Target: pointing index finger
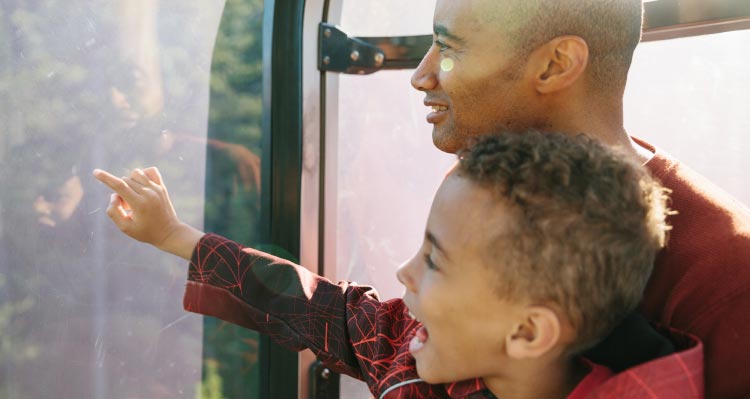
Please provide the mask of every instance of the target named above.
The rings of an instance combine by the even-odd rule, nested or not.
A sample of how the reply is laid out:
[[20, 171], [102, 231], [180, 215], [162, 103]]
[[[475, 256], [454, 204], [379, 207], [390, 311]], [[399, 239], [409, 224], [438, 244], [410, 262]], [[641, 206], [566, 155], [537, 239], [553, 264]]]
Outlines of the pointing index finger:
[[160, 173], [156, 167], [149, 167], [145, 169], [144, 168], [143, 172], [148, 178], [154, 182], [159, 185], [162, 185], [163, 183]]
[[123, 180], [101, 169], [96, 169], [92, 172], [95, 178], [100, 181], [122, 197], [125, 201], [131, 202], [138, 197], [138, 194]]

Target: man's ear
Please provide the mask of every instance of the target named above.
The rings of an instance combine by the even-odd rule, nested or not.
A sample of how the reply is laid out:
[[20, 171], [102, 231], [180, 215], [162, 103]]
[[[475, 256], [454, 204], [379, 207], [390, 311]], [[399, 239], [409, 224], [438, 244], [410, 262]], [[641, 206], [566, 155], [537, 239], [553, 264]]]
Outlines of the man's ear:
[[570, 36], [556, 37], [543, 45], [533, 52], [530, 58], [530, 65], [533, 65], [534, 88], [541, 94], [548, 94], [560, 91], [569, 87], [578, 81], [583, 75], [588, 65], [589, 51], [587, 43], [580, 36]]
[[516, 325], [513, 330], [506, 338], [506, 346], [509, 357], [516, 359], [526, 359], [537, 358], [548, 352], [557, 345], [561, 337], [561, 323], [557, 314], [549, 308], [541, 306], [529, 307], [524, 320]]

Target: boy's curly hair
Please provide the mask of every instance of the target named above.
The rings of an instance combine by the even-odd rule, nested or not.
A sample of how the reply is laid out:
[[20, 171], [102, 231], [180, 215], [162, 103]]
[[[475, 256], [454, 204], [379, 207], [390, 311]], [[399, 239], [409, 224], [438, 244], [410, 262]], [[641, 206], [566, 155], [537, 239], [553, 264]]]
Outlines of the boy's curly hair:
[[656, 253], [665, 243], [668, 228], [665, 219], [669, 212], [667, 205], [667, 190], [654, 180], [643, 166], [583, 135], [573, 137], [560, 134], [531, 131], [524, 133], [506, 133], [481, 137], [474, 145], [460, 153], [458, 173], [494, 193], [510, 211], [511, 227], [499, 229], [493, 243], [491, 264], [498, 276], [498, 292], [505, 298], [525, 298], [540, 304], [553, 303], [561, 307], [577, 332], [577, 340], [568, 353], [577, 353], [596, 344], [638, 305], [651, 272]]

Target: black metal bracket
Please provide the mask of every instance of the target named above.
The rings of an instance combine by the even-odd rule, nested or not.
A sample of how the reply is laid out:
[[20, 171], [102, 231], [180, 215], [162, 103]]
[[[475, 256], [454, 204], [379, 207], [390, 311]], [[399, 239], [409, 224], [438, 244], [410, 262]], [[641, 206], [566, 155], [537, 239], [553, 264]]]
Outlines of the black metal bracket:
[[375, 46], [357, 38], [351, 38], [344, 32], [334, 25], [321, 23], [319, 27], [319, 49], [318, 64], [321, 71], [343, 72], [349, 74], [369, 74], [375, 72], [381, 68], [385, 60], [385, 53]]
[[370, 74], [382, 69], [414, 69], [432, 44], [432, 35], [392, 37], [350, 37], [337, 26], [322, 22], [319, 26], [318, 55], [318, 67], [320, 71], [338, 72], [348, 74]]
[[318, 359], [310, 367], [310, 399], [339, 399], [340, 393], [339, 380], [340, 382], [340, 376], [326, 367]]

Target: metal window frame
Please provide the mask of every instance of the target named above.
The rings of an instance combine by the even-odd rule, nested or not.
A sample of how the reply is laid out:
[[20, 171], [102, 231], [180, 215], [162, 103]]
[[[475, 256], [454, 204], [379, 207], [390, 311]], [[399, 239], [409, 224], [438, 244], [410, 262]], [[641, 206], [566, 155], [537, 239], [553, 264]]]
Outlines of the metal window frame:
[[[267, 188], [268, 194], [262, 196], [261, 207], [269, 219], [260, 221], [262, 226], [266, 226], [269, 244], [282, 248], [296, 258], [300, 257], [300, 225], [302, 142], [302, 56], [304, 0], [264, 0], [263, 46], [263, 112], [264, 154], [262, 158], [262, 187]], [[298, 396], [298, 354], [273, 343], [268, 336], [261, 336], [260, 349], [261, 381], [260, 398], [292, 398]]]
[[719, 33], [737, 30], [750, 29], [750, 2], [743, 0], [660, 0], [644, 3], [644, 23], [643, 42], [663, 40]]
[[[318, 39], [319, 23], [340, 20], [342, 0], [306, 0], [305, 7], [302, 59], [303, 67], [302, 85], [303, 118], [302, 143], [300, 231], [300, 265], [322, 276], [335, 280], [336, 238], [335, 234], [336, 212], [325, 212], [337, 199], [337, 136], [326, 132], [338, 132], [338, 74], [328, 74], [318, 69]], [[298, 399], [313, 399], [338, 398], [339, 386], [339, 376], [319, 366], [312, 351], [300, 351], [298, 364], [299, 384]], [[326, 157], [326, 151], [332, 152]]]
[[[300, 255], [300, 195], [302, 153], [302, 20], [305, 0], [264, 0], [262, 30], [262, 125], [261, 188], [260, 213], [256, 228], [257, 240], [271, 248], [278, 248], [296, 261]], [[297, 353], [286, 349], [275, 343], [267, 336], [261, 335], [259, 346], [259, 386], [244, 394], [249, 398], [271, 399], [296, 397], [298, 393]], [[237, 220], [232, 223], [242, 223], [246, 221]]]

